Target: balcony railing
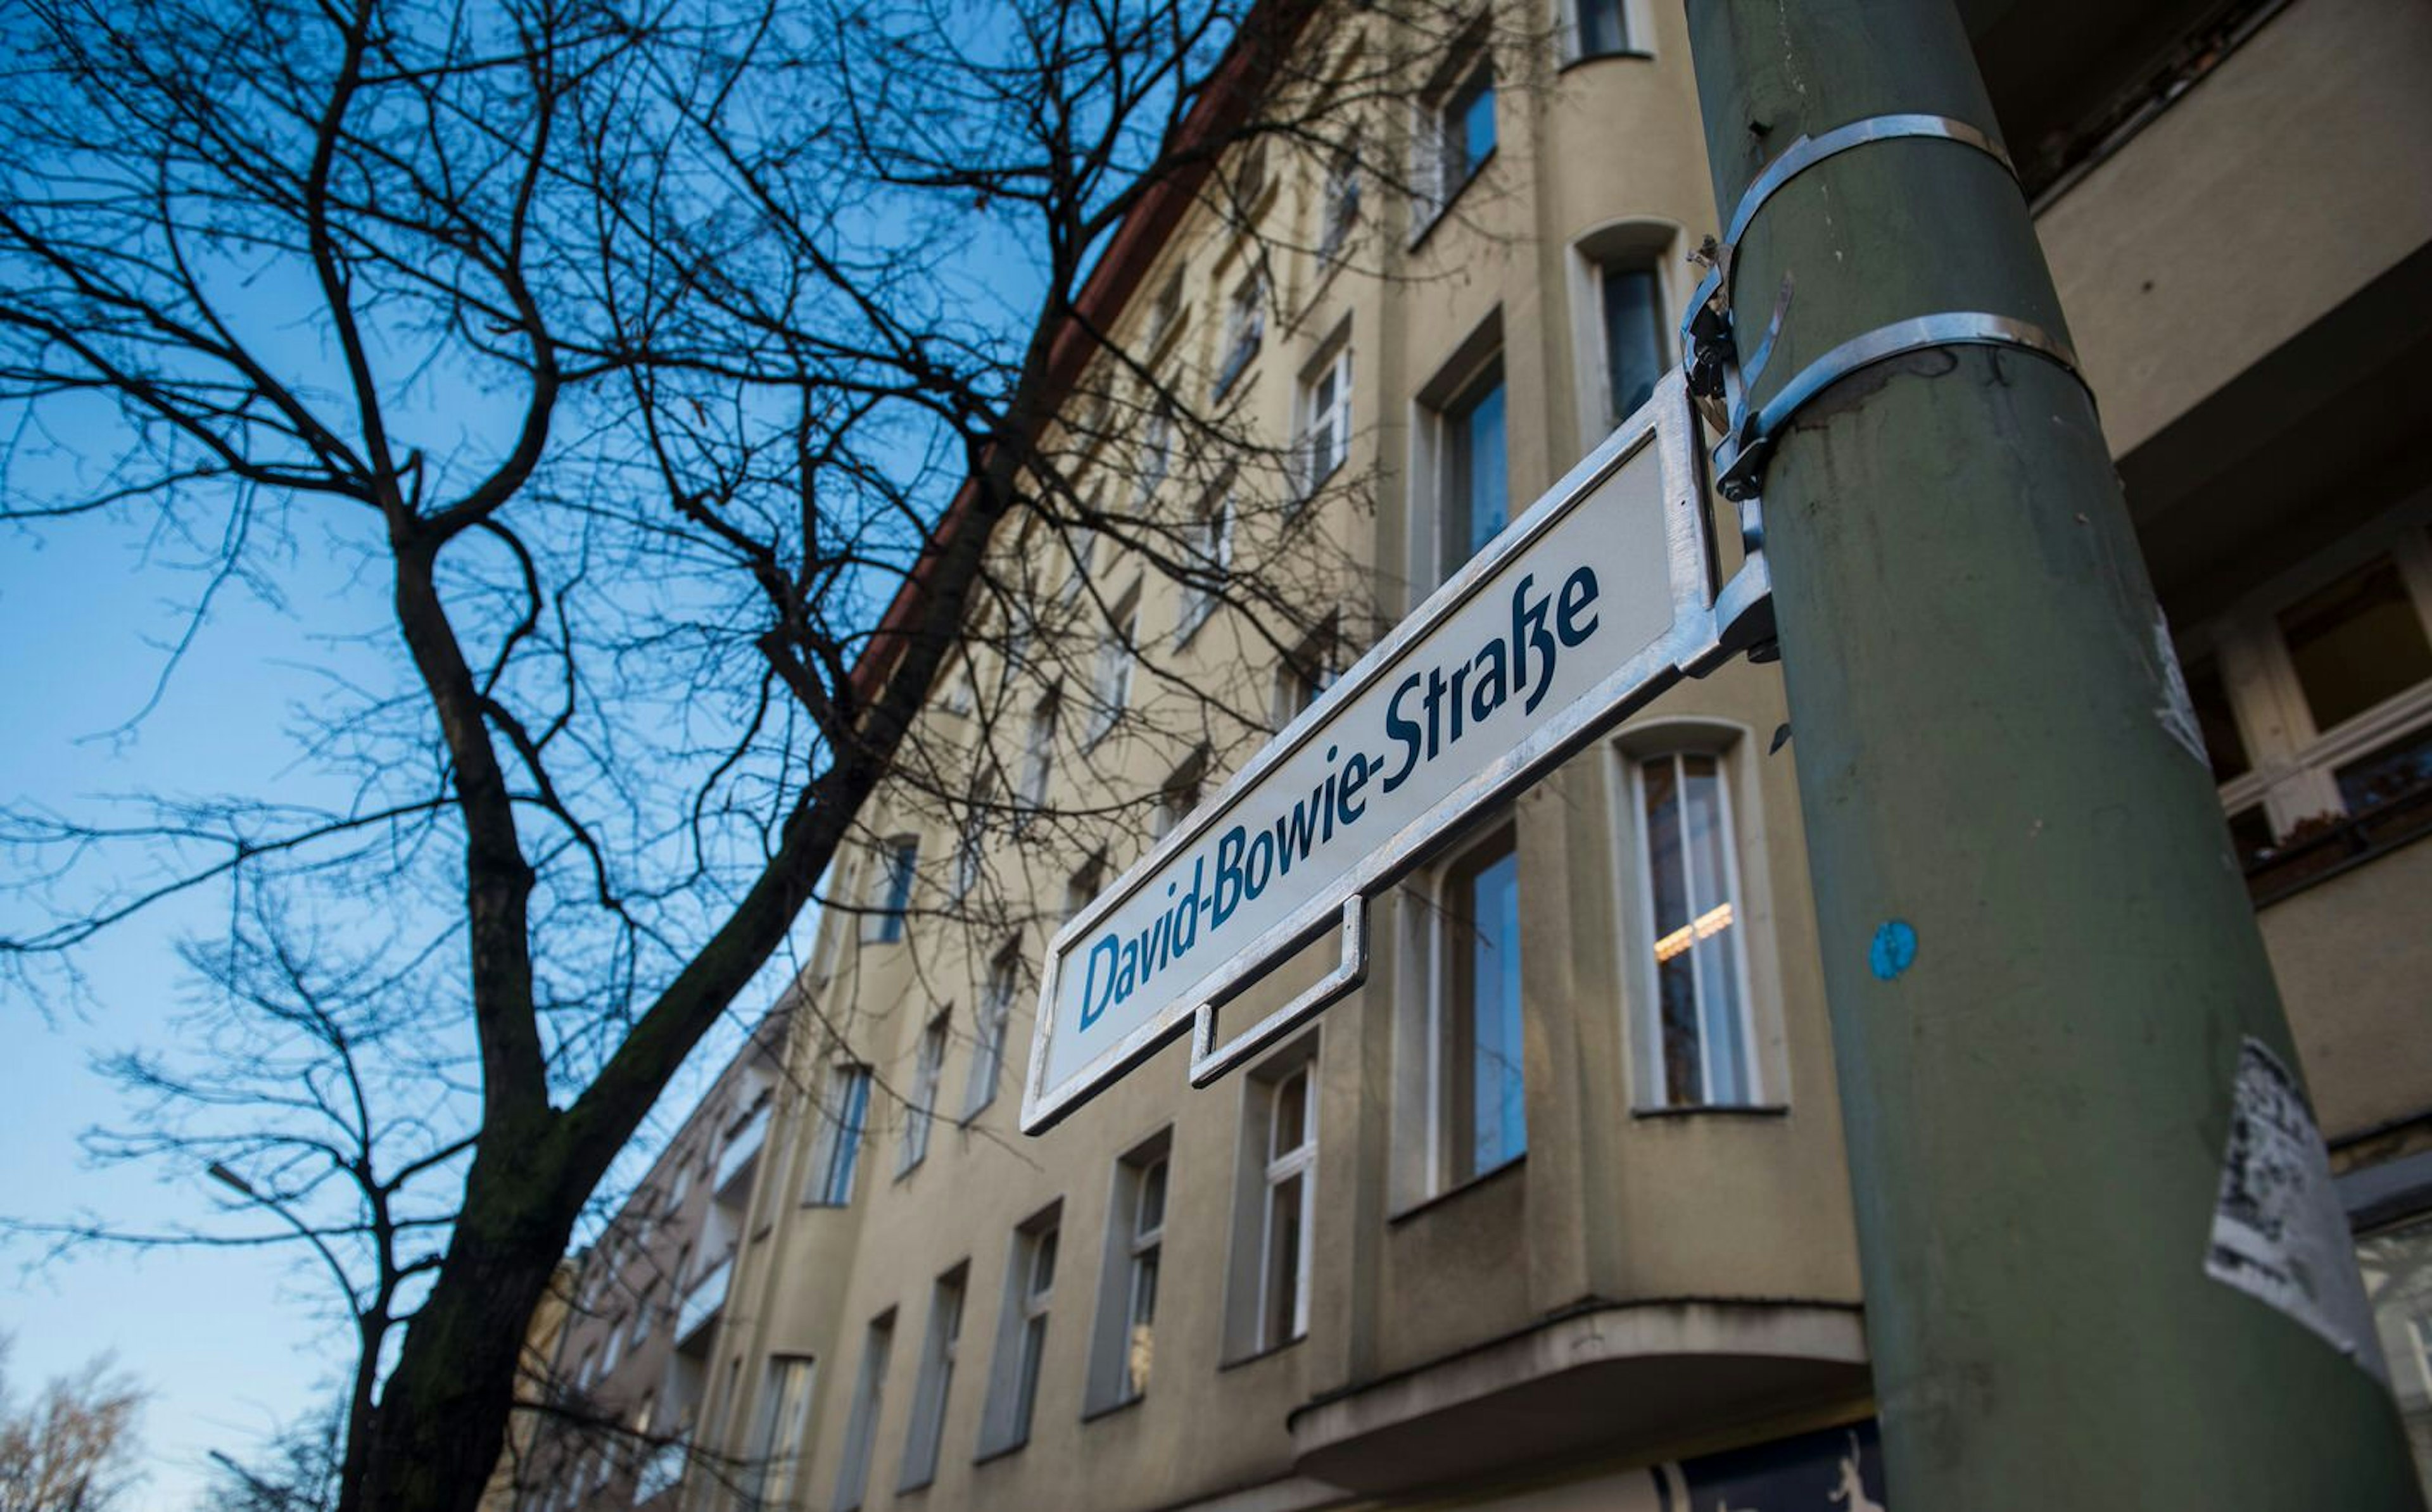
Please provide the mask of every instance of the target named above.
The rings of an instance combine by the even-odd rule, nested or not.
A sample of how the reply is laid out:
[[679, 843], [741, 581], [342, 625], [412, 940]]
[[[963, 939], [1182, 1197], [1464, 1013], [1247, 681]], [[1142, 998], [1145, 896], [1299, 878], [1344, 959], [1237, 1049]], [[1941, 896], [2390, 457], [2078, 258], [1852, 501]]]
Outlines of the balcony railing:
[[763, 1145], [769, 1126], [773, 1103], [764, 1100], [743, 1124], [731, 1134], [718, 1162], [713, 1191], [720, 1197], [726, 1196], [732, 1186], [748, 1174]]
[[685, 1294], [679, 1312], [675, 1336], [676, 1344], [681, 1347], [704, 1326], [715, 1319], [724, 1301], [730, 1279], [732, 1261], [730, 1256], [701, 1277]]

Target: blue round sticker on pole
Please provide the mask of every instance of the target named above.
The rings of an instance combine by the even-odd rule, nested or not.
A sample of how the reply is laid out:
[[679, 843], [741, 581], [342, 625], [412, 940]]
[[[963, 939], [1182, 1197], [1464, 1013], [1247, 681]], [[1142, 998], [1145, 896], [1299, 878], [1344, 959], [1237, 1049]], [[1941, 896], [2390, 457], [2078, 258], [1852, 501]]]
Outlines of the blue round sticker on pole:
[[1869, 963], [1874, 975], [1880, 980], [1890, 982], [1904, 973], [1914, 962], [1917, 949], [1917, 937], [1915, 929], [1903, 919], [1892, 919], [1882, 924], [1875, 932], [1870, 945]]

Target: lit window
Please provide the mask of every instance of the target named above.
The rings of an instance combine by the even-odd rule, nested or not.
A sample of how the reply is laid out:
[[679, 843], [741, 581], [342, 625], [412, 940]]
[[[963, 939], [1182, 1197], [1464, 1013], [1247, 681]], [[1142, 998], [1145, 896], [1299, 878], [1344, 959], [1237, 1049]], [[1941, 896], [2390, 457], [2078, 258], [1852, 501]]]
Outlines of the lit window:
[[1411, 177], [1417, 192], [1412, 239], [1425, 232], [1495, 152], [1496, 141], [1495, 76], [1490, 62], [1482, 59], [1441, 90], [1424, 106], [1413, 142], [1418, 154]]
[[1052, 1295], [1057, 1263], [1059, 1205], [1031, 1219], [1016, 1232], [1008, 1266], [1005, 1307], [1001, 1316], [997, 1353], [979, 1446], [983, 1455], [1009, 1451], [1025, 1443], [1030, 1434], [1044, 1357]]
[[870, 1324], [848, 1418], [835, 1501], [835, 1512], [854, 1512], [866, 1500], [870, 1466], [877, 1425], [883, 1406], [884, 1388], [891, 1352], [895, 1316], [891, 1308]]
[[1120, 1375], [1123, 1399], [1136, 1399], [1145, 1392], [1153, 1365], [1155, 1328], [1168, 1173], [1167, 1159], [1161, 1154], [1141, 1166], [1134, 1177], [1127, 1252], [1123, 1365]]
[[950, 1015], [941, 1013], [924, 1027], [918, 1048], [905, 1115], [905, 1130], [899, 1155], [898, 1175], [915, 1168], [925, 1157], [949, 1032]]
[[1257, 1348], [1271, 1349], [1307, 1335], [1309, 1325], [1309, 1275], [1313, 1231], [1316, 1134], [1313, 1100], [1313, 1066], [1303, 1062], [1265, 1086], [1265, 1132], [1259, 1256]]
[[850, 1202], [867, 1114], [871, 1077], [870, 1067], [858, 1065], [839, 1065], [829, 1068], [826, 1094], [813, 1110], [819, 1122], [812, 1158], [813, 1181], [805, 1201], [813, 1204], [841, 1206]]
[[907, 911], [916, 872], [919, 842], [915, 835], [899, 835], [886, 842], [872, 879], [873, 890], [865, 925], [865, 939], [880, 943], [899, 941], [904, 937]]
[[1118, 1159], [1085, 1398], [1085, 1411], [1094, 1415], [1140, 1399], [1145, 1393], [1154, 1367], [1163, 1235], [1167, 1200], [1171, 1131], [1162, 1131]]
[[1439, 580], [1452, 575], [1503, 530], [1510, 519], [1506, 437], [1505, 391], [1498, 357], [1435, 415], [1439, 529]]
[[907, 1432], [900, 1488], [908, 1491], [930, 1484], [934, 1479], [957, 1354], [968, 1268], [960, 1264], [935, 1282], [910, 1425]]
[[1347, 459], [1351, 422], [1351, 355], [1347, 342], [1326, 355], [1301, 381], [1297, 417], [1297, 482], [1299, 495], [1305, 497], [1315, 493]]
[[1634, 763], [1635, 809], [1640, 837], [1640, 884], [1645, 920], [1643, 938], [1652, 956], [1654, 1064], [1661, 1067], [1660, 1105], [1676, 1107], [1746, 1104], [1754, 1101], [1735, 850], [1729, 797], [1718, 757], [1698, 752], [1669, 754]]
[[1437, 1030], [1440, 1189], [1492, 1171], [1523, 1155], [1527, 1146], [1517, 864], [1513, 833], [1508, 826], [1457, 857], [1444, 870], [1434, 915]]
[[1021, 959], [1018, 941], [1000, 952], [991, 966], [980, 1001], [975, 1041], [963, 1114], [967, 1120], [988, 1106], [996, 1098], [1004, 1066], [1011, 1008], [1019, 989]]

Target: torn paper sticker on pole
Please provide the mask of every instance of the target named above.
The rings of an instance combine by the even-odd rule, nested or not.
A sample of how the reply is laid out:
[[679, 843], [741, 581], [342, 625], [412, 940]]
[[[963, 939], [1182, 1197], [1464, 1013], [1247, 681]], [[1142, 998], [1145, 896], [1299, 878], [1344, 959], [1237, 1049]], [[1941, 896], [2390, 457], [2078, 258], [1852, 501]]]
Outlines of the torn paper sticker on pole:
[[2266, 1302], [2304, 1325], [2386, 1385], [2388, 1376], [2356, 1266], [2348, 1224], [2333, 1184], [2323, 1143], [2304, 1096], [2282, 1061], [2250, 1037], [2241, 1050], [2205, 1269], [2210, 1276]]

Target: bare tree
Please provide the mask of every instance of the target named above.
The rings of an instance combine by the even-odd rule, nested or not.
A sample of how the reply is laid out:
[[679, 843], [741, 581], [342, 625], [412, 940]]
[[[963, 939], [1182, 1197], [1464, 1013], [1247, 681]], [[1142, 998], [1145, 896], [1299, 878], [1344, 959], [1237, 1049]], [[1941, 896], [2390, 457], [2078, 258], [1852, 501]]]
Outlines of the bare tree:
[[144, 1395], [129, 1378], [114, 1369], [110, 1356], [96, 1357], [76, 1375], [55, 1379], [33, 1400], [19, 1403], [7, 1373], [12, 1339], [0, 1333], [0, 1512], [105, 1512], [121, 1502], [137, 1478], [135, 1428]]
[[[198, 999], [183, 1042], [110, 1063], [140, 1100], [101, 1154], [211, 1166], [241, 1227], [143, 1233], [104, 1216], [51, 1224], [62, 1237], [301, 1245], [326, 1271], [359, 1350], [339, 1453], [341, 1508], [471, 1508], [499, 1456], [526, 1323], [601, 1181], [688, 1053], [784, 954], [789, 932], [838, 855], [873, 841], [862, 811], [883, 781], [975, 836], [1020, 834], [1015, 864], [1083, 848], [1167, 798], [1156, 786], [1057, 814], [1024, 781], [1022, 729], [1052, 696], [1090, 738], [1158, 742], [1177, 773], [1208, 767], [1272, 722], [1263, 668], [1212, 686], [1174, 670], [1092, 569], [1099, 540], [1240, 615], [1277, 659], [1370, 632], [1358, 557], [1300, 518], [1362, 507], [1366, 479], [1319, 472], [1241, 412], [1221, 364], [1174, 355], [1172, 323], [1118, 321], [1146, 301], [1123, 244], [1196, 207], [1239, 227], [1246, 303], [1281, 318], [1284, 262], [1312, 250], [1349, 263], [1383, 246], [1274, 206], [1287, 171], [1403, 191], [1381, 153], [1461, 14], [1429, 10], [1311, 29], [1309, 5], [1206, 0], [879, 8], [840, 0], [746, 10], [690, 0], [31, 0], [1, 24], [16, 59], [0, 88], [0, 365], [8, 518], [29, 532], [115, 520], [183, 547], [192, 641], [224, 595], [333, 579], [382, 609], [381, 676], [324, 696], [298, 737], [306, 773], [205, 798], [142, 793], [66, 814], [18, 806], [0, 824], [21, 878], [0, 949], [19, 991], [48, 1004], [116, 925], [174, 900], [211, 898], [228, 925], [188, 948]], [[983, 644], [1001, 671], [956, 728], [920, 718], [958, 648]], [[1002, 927], [1005, 897], [974, 870], [935, 906]], [[1211, 546], [1205, 502], [1222, 492], [1258, 529], [1239, 553]], [[1133, 699], [1097, 676], [1109, 643], [1171, 697]]]

